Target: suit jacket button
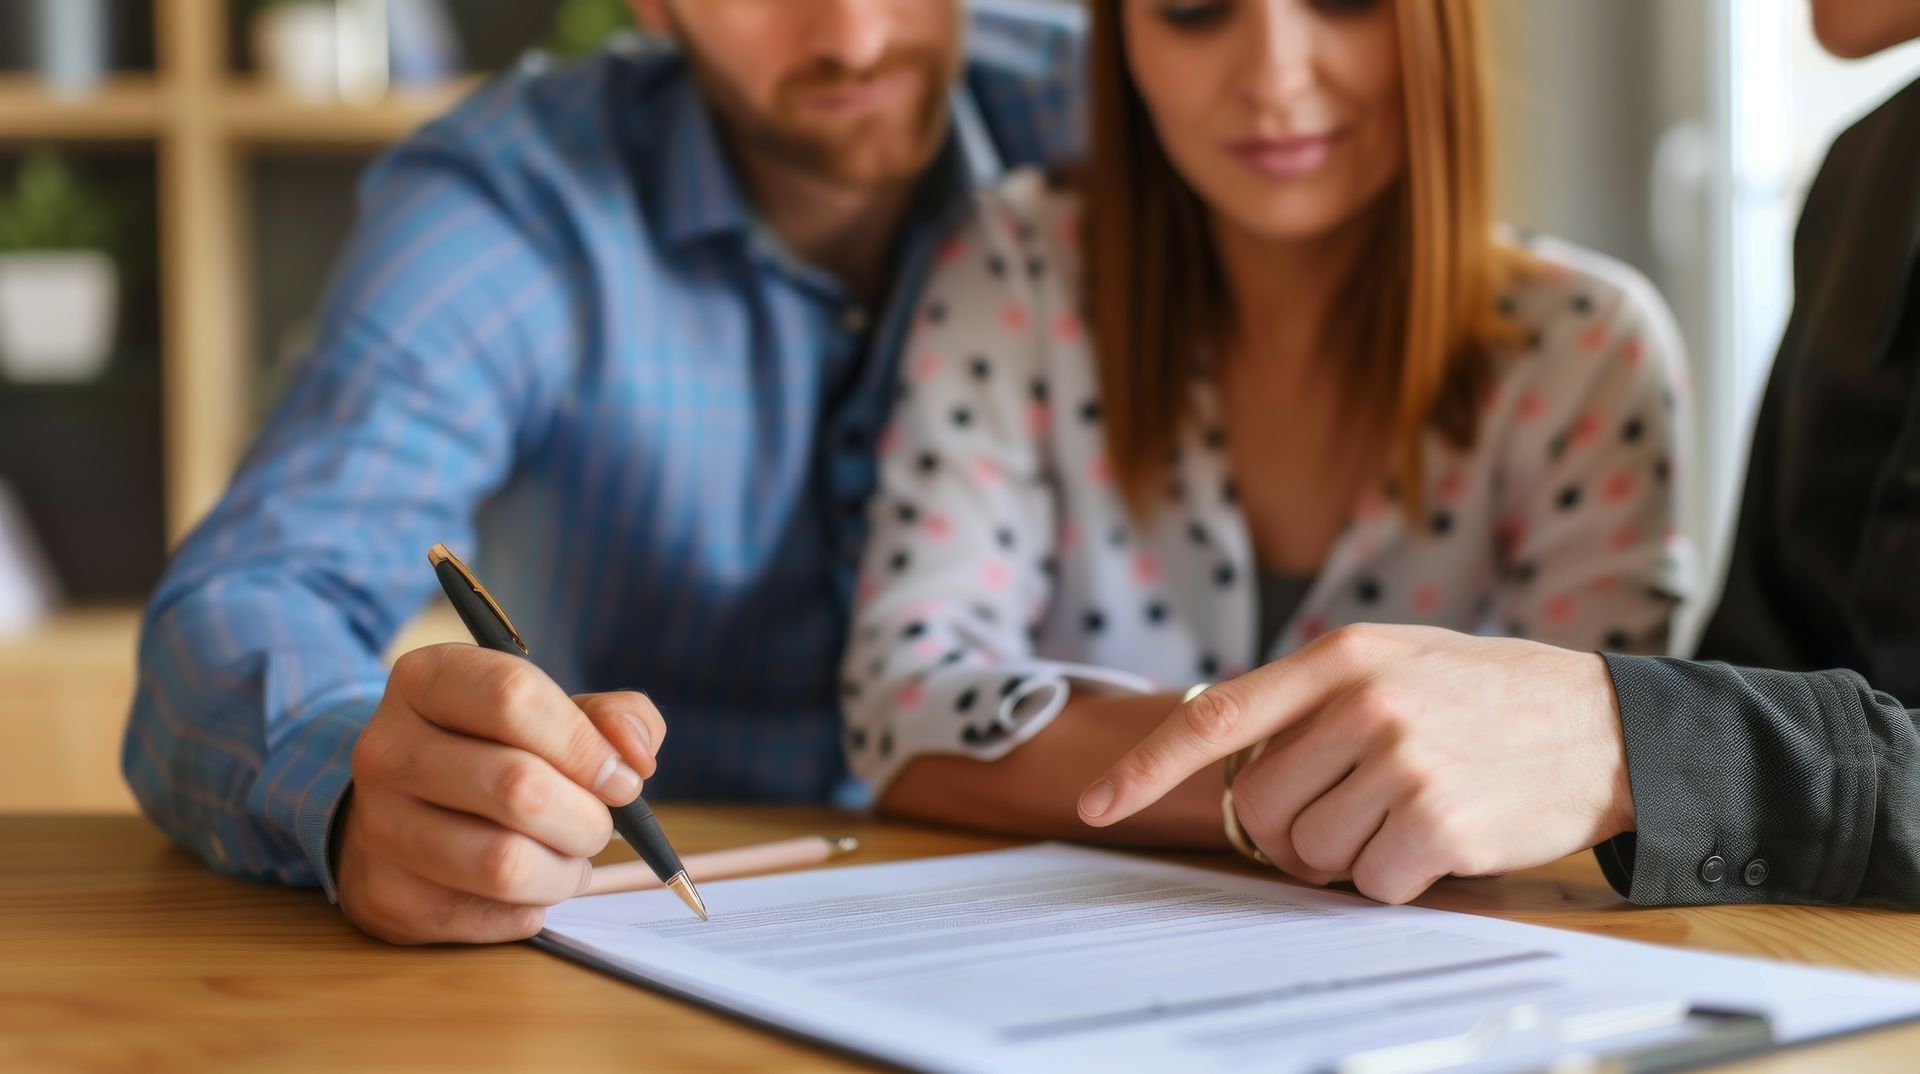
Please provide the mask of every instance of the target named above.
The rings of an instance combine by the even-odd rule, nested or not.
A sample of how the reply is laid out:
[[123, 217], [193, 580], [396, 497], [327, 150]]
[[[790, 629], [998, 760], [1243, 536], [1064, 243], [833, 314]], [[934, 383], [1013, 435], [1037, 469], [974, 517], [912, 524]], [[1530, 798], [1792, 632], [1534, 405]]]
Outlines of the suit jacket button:
[[1702, 862], [1699, 873], [1701, 880], [1708, 884], [1718, 883], [1725, 876], [1726, 864], [1722, 856], [1714, 855], [1708, 857]]
[[1747, 864], [1743, 873], [1743, 879], [1748, 886], [1757, 886], [1763, 883], [1770, 874], [1770, 868], [1766, 860], [1756, 858]]

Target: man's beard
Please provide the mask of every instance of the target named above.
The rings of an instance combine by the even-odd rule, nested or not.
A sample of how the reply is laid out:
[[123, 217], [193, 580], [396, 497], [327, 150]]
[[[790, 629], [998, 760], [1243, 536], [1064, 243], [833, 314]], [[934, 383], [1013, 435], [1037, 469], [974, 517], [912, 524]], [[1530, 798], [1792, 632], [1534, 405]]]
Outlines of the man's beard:
[[[688, 45], [686, 50], [709, 97], [724, 116], [736, 149], [763, 155], [818, 180], [838, 185], [864, 187], [899, 182], [917, 176], [935, 156], [947, 130], [947, 89], [955, 73], [947, 56], [931, 50], [901, 50], [889, 53], [873, 66], [855, 71], [834, 63], [821, 64], [786, 78], [778, 88], [771, 116], [755, 110]], [[881, 108], [844, 124], [807, 123], [800, 102], [812, 95], [855, 89], [883, 79], [911, 78], [918, 98], [907, 108]]]

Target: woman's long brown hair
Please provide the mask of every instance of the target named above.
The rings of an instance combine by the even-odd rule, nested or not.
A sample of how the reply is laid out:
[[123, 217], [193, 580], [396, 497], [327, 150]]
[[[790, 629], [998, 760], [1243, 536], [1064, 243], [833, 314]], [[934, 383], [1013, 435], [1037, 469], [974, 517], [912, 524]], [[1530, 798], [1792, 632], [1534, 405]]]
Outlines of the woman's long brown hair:
[[[1497, 312], [1495, 296], [1517, 259], [1494, 241], [1492, 226], [1483, 19], [1479, 0], [1394, 0], [1401, 59], [1407, 148], [1405, 172], [1378, 204], [1373, 240], [1341, 293], [1336, 321], [1361, 327], [1349, 340], [1346, 399], [1387, 424], [1390, 469], [1409, 513], [1421, 510], [1424, 431], [1434, 426], [1456, 447], [1472, 446], [1481, 395], [1490, 379], [1487, 352], [1513, 332]], [[1190, 380], [1202, 355], [1218, 354], [1233, 337], [1236, 315], [1211, 238], [1207, 210], [1166, 156], [1127, 66], [1118, 0], [1095, 0], [1091, 54], [1092, 151], [1084, 235], [1090, 306], [1108, 448], [1113, 470], [1136, 511], [1143, 511], [1188, 415]]]

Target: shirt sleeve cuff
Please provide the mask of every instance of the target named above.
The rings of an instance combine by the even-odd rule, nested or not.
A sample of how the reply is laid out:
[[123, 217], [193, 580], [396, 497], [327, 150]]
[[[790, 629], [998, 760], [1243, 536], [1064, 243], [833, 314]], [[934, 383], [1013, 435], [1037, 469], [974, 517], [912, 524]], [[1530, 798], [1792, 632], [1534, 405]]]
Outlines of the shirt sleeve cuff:
[[[331, 903], [338, 903], [338, 894], [331, 864], [330, 847], [335, 816], [351, 784], [349, 760], [354, 744], [377, 704], [372, 698], [357, 698], [318, 712], [276, 745], [256, 784], [266, 789], [262, 812], [278, 830], [293, 832], [313, 875]], [[288, 883], [300, 878], [286, 877]]]

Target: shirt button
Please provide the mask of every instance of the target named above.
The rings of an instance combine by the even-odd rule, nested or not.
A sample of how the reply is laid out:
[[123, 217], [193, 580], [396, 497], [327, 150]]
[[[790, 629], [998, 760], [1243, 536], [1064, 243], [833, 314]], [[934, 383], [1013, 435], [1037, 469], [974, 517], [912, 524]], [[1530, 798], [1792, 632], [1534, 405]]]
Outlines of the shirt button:
[[1699, 873], [1701, 880], [1708, 884], [1715, 884], [1724, 878], [1726, 864], [1723, 858], [1716, 854], [1705, 859], [1701, 865]]
[[1763, 883], [1770, 874], [1770, 867], [1765, 860], [1756, 858], [1747, 864], [1743, 873], [1743, 879], [1748, 886], [1757, 886]]

